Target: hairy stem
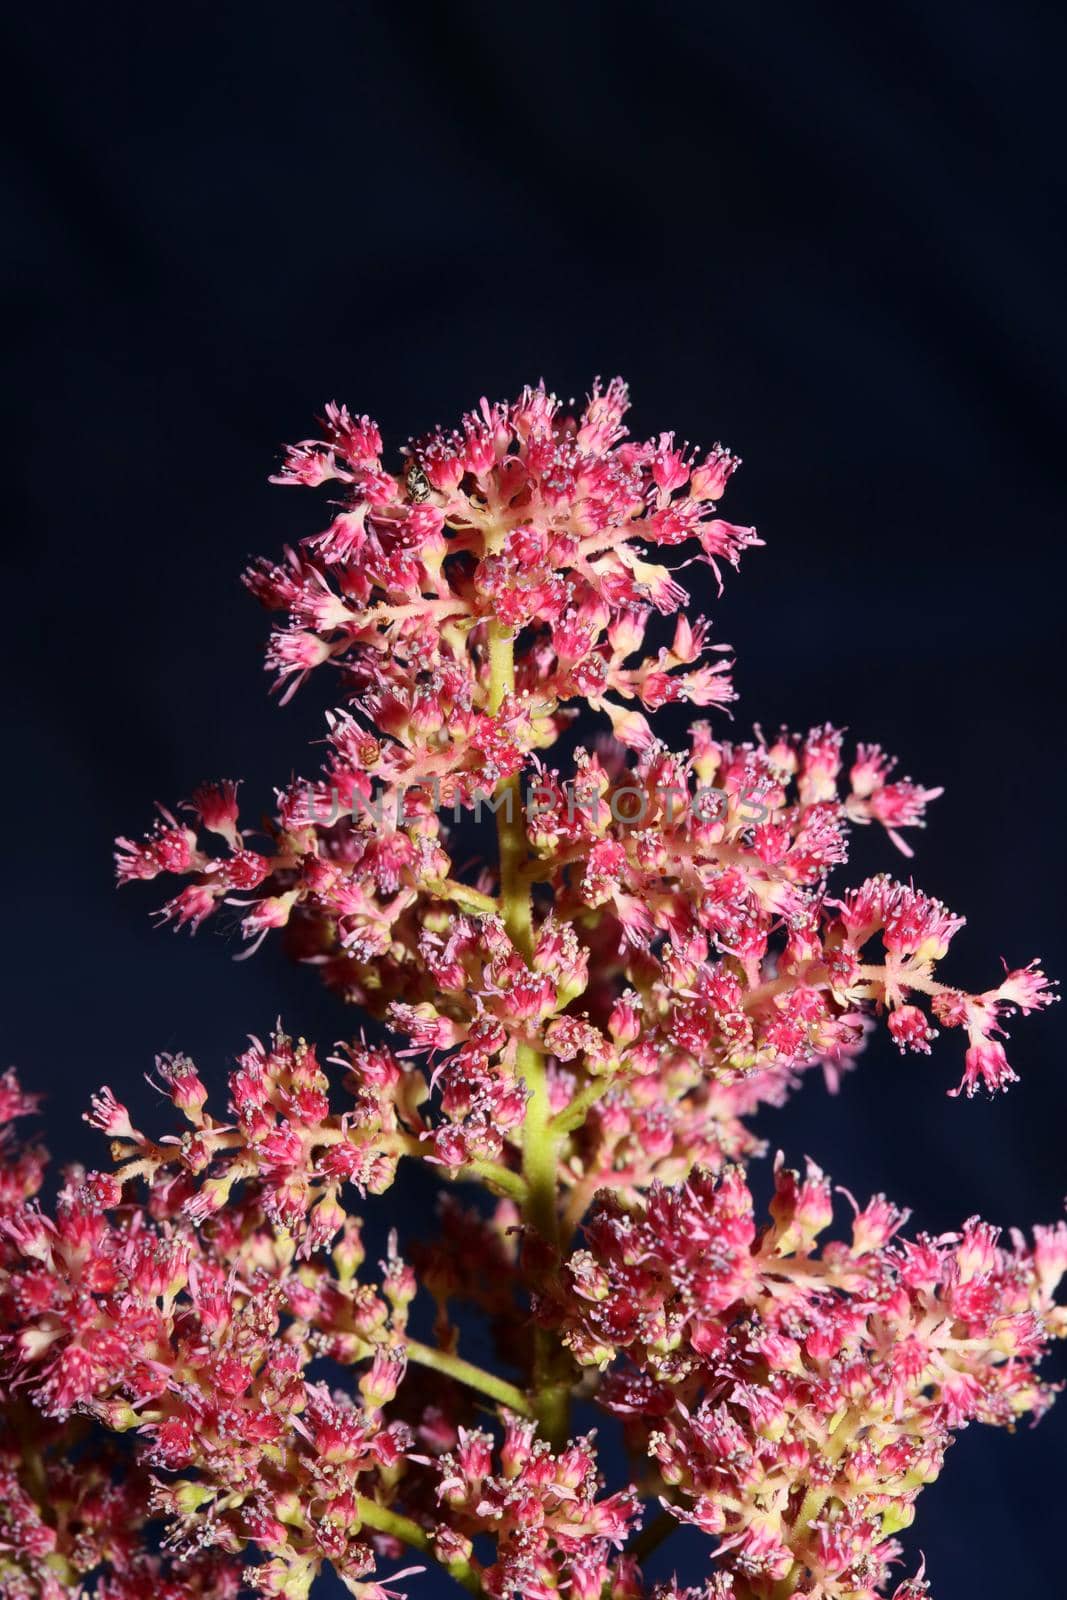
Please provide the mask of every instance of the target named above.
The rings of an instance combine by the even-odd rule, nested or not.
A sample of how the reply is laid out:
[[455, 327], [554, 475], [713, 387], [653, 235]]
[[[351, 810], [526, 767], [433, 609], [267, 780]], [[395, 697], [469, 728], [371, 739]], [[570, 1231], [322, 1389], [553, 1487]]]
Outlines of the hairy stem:
[[514, 693], [515, 678], [514, 671], [514, 635], [511, 629], [495, 620], [489, 620], [488, 624], [489, 668], [488, 711], [495, 716], [506, 695]]
[[571, 1133], [582, 1126], [591, 1107], [604, 1096], [610, 1084], [610, 1078], [605, 1077], [591, 1079], [574, 1097], [569, 1104], [553, 1117], [550, 1126], [553, 1132], [560, 1135]]
[[451, 1353], [428, 1346], [417, 1340], [406, 1339], [407, 1355], [412, 1362], [434, 1370], [497, 1401], [509, 1409], [525, 1416], [532, 1415], [532, 1408], [526, 1396], [518, 1387]]
[[457, 1171], [456, 1176], [461, 1179], [467, 1178], [482, 1182], [490, 1188], [507, 1195], [520, 1204], [524, 1203], [527, 1197], [526, 1184], [520, 1175], [496, 1163], [476, 1159], [471, 1161]]

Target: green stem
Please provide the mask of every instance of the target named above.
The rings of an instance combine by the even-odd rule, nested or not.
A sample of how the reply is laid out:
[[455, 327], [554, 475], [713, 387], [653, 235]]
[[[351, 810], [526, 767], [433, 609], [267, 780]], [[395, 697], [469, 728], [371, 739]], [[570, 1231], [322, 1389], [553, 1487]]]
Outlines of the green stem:
[[[377, 1531], [391, 1535], [404, 1543], [436, 1560], [432, 1539], [427, 1531], [411, 1519], [361, 1495], [356, 1495], [356, 1512], [362, 1524]], [[440, 1563], [451, 1577], [474, 1595], [483, 1595], [479, 1574], [468, 1560], [458, 1559]]]
[[[557, 1188], [558, 1172], [558, 1139], [551, 1127], [551, 1113], [544, 1059], [539, 1050], [528, 1044], [520, 1044], [517, 1052], [516, 1069], [530, 1091], [523, 1126], [523, 1171], [529, 1195], [524, 1210], [525, 1222], [557, 1254], [560, 1246]], [[542, 1434], [556, 1449], [566, 1443], [569, 1430], [569, 1396], [571, 1384], [571, 1362], [549, 1330], [534, 1326], [533, 1408]]]
[[[527, 1226], [554, 1252], [559, 1250], [558, 1165], [559, 1135], [553, 1130], [544, 1056], [536, 1046], [527, 1042], [518, 1045], [514, 1070], [530, 1091], [522, 1131], [522, 1170], [527, 1190], [522, 1213]], [[519, 774], [503, 780], [496, 792], [501, 916], [512, 943], [528, 963], [533, 959], [534, 941], [528, 844]], [[549, 1331], [535, 1327], [532, 1405], [542, 1435], [556, 1448], [567, 1442], [569, 1417], [570, 1359]], [[488, 624], [489, 660], [488, 710], [496, 713], [515, 687], [514, 636], [509, 628], [494, 620]]]
[[559, 1221], [557, 1199], [557, 1139], [551, 1125], [551, 1112], [544, 1058], [533, 1045], [521, 1044], [517, 1047], [516, 1072], [530, 1091], [523, 1126], [522, 1162], [527, 1191], [525, 1218], [547, 1245], [559, 1247]]
[[[468, 1181], [482, 1183], [494, 1192], [505, 1194], [520, 1204], [524, 1203], [527, 1193], [525, 1181], [520, 1174], [501, 1164], [479, 1159], [475, 1159], [456, 1169], [445, 1170], [443, 1174], [449, 1181], [457, 1182]], [[424, 1158], [425, 1146], [417, 1135], [400, 1131], [377, 1137], [380, 1149], [398, 1152], [416, 1159]]]
[[406, 1339], [406, 1348], [409, 1359], [415, 1363], [434, 1370], [486, 1395], [513, 1411], [525, 1416], [532, 1416], [532, 1407], [523, 1392], [514, 1385], [451, 1353], [428, 1346], [417, 1340]]
[[488, 624], [489, 668], [488, 711], [495, 716], [505, 696], [514, 693], [514, 635], [511, 629], [495, 620], [490, 620]]
[[[499, 854], [500, 888], [500, 910], [507, 932], [517, 948], [528, 961], [533, 955], [532, 910], [529, 885], [525, 882], [524, 872], [528, 859], [528, 847], [519, 774], [515, 774], [498, 784], [495, 796]], [[498, 711], [505, 697], [514, 693], [514, 636], [510, 629], [494, 620], [488, 624], [490, 673], [489, 677], [488, 710], [492, 715]]]
[[526, 1183], [520, 1175], [496, 1163], [480, 1160], [473, 1160], [457, 1170], [455, 1176], [460, 1179], [470, 1179], [483, 1182], [490, 1188], [508, 1196], [521, 1205], [527, 1199], [527, 1190]]
[[471, 886], [452, 879], [444, 879], [428, 885], [432, 892], [455, 902], [461, 911], [467, 911], [482, 915], [491, 914], [497, 910], [497, 903], [493, 896], [482, 893]]
[[590, 1109], [607, 1091], [610, 1081], [607, 1076], [591, 1079], [573, 1098], [571, 1102], [552, 1118], [549, 1126], [555, 1135], [564, 1135], [576, 1130], [583, 1124]]

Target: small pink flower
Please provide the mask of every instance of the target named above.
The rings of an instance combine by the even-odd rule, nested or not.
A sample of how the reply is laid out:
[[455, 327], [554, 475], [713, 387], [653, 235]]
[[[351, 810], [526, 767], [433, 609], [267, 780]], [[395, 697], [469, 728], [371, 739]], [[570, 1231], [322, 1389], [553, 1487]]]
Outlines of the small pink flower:
[[964, 1075], [958, 1088], [950, 1092], [954, 1097], [964, 1092], [970, 1098], [982, 1087], [992, 1094], [1004, 1090], [1012, 1083], [1017, 1082], [1018, 1078], [1008, 1063], [1003, 1046], [998, 1042], [987, 1039], [982, 1039], [969, 1047], [966, 1053]]

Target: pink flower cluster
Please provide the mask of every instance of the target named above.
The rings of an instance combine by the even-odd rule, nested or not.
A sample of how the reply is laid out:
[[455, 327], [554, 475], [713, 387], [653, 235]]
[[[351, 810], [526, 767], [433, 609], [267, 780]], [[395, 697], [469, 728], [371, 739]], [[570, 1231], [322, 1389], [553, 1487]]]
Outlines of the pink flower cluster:
[[[528, 1418], [507, 1411], [499, 1458], [454, 1380], [466, 1376], [442, 1308], [433, 1349], [407, 1335], [416, 1277], [392, 1247], [373, 1282], [361, 1281], [362, 1230], [340, 1201], [368, 1178], [383, 1188], [390, 1173], [368, 1166], [367, 1153], [390, 1118], [390, 1084], [371, 1071], [349, 1075], [355, 1110], [330, 1117], [324, 1076], [311, 1049], [281, 1036], [244, 1054], [230, 1081], [229, 1121], [219, 1124], [205, 1111], [206, 1091], [188, 1059], [160, 1061], [159, 1076], [188, 1130], [155, 1142], [133, 1127], [126, 1109], [106, 1090], [96, 1097], [89, 1118], [112, 1136], [116, 1173], [70, 1173], [51, 1216], [32, 1199], [43, 1172], [39, 1153], [7, 1150], [0, 1278], [6, 1372], [3, 1467], [10, 1486], [7, 1539], [0, 1540], [0, 1594], [59, 1600], [104, 1566], [97, 1591], [108, 1600], [146, 1600], [161, 1589], [225, 1600], [248, 1582], [261, 1594], [300, 1600], [327, 1560], [359, 1600], [378, 1600], [391, 1591], [368, 1579], [378, 1548], [389, 1552], [406, 1533], [461, 1579], [491, 1595], [556, 1593], [560, 1584], [593, 1595], [611, 1576], [611, 1555], [639, 1515], [633, 1492], [602, 1496], [591, 1439], [553, 1451]], [[449, 1260], [463, 1261], [471, 1298], [488, 1297], [514, 1208], [490, 1225], [469, 1217], [424, 1258], [425, 1282], [446, 1302], [464, 1289]], [[92, 1423], [137, 1441], [127, 1460], [107, 1445], [86, 1477], [69, 1463]], [[149, 1552], [149, 1527], [167, 1519], [176, 1559], [164, 1564]], [[308, 1371], [311, 1362], [358, 1374], [350, 1387], [332, 1387]], [[496, 1313], [521, 1343], [525, 1316], [509, 1294]], [[496, 1561], [471, 1566], [473, 1539], [484, 1532], [496, 1542]], [[6, 1098], [11, 1115], [31, 1109], [9, 1076]], [[410, 1527], [390, 1510], [398, 1498], [423, 1519]], [[129, 1470], [112, 1494], [107, 1471], [115, 1460]], [[420, 1362], [430, 1382], [411, 1382], [409, 1366]], [[527, 1412], [526, 1397], [504, 1384], [504, 1394]], [[260, 1558], [249, 1568], [237, 1557], [250, 1549]], [[404, 1383], [403, 1410], [387, 1416]]]
[[[973, 995], [939, 975], [961, 919], [911, 885], [883, 875], [831, 891], [854, 827], [878, 823], [901, 852], [937, 791], [899, 778], [877, 745], [846, 751], [836, 728], [730, 740], [699, 719], [681, 752], [659, 741], [648, 718], [672, 701], [714, 711], [734, 699], [728, 660], [678, 579], [684, 568], [720, 575], [760, 540], [718, 514], [735, 457], [626, 436], [626, 388], [616, 379], [574, 415], [541, 386], [409, 445], [399, 471], [387, 470], [376, 424], [330, 405], [320, 437], [291, 448], [276, 482], [333, 488], [328, 526], [246, 576], [253, 594], [281, 616], [267, 659], [286, 698], [319, 666], [333, 668], [324, 770], [281, 791], [262, 830], [242, 823], [236, 782], [207, 783], [117, 854], [120, 881], [181, 877], [159, 916], [191, 929], [231, 907], [250, 950], [273, 929], [338, 992], [385, 1025], [326, 1056], [279, 1031], [239, 1055], [221, 1117], [187, 1057], [159, 1057], [155, 1078], [180, 1127], [154, 1139], [107, 1088], [93, 1098], [88, 1120], [111, 1140], [115, 1172], [68, 1171], [54, 1206], [40, 1205], [44, 1152], [7, 1136], [0, 1153], [0, 1600], [276, 1597], [303, 1600], [328, 1566], [358, 1600], [385, 1600], [428, 1562], [490, 1600], [682, 1600], [642, 1575], [647, 1555], [682, 1522], [707, 1535], [706, 1600], [921, 1600], [923, 1575], [893, 1586], [898, 1540], [955, 1431], [974, 1420], [1008, 1426], [1049, 1403], [1036, 1363], [1067, 1320], [1052, 1298], [1067, 1263], [1063, 1223], [1005, 1247], [984, 1223], [905, 1242], [902, 1213], [879, 1196], [854, 1216], [849, 1239], [818, 1245], [833, 1216], [829, 1181], [777, 1165], [769, 1222], [758, 1226], [745, 1162], [763, 1152], [752, 1116], [783, 1101], [812, 1066], [834, 1087], [879, 1017], [900, 1049], [928, 1053], [939, 1029], [964, 1030], [963, 1090], [1007, 1086], [1004, 1022], [1053, 998], [1034, 962]], [[354, 1203], [389, 1190], [406, 1158], [443, 1180], [438, 1225], [368, 1270]], [[580, 1401], [622, 1422], [630, 1471], [619, 1487], [618, 1455], [575, 1427]], [[585, 710], [601, 720], [596, 737], [567, 761], [547, 754]], [[10, 1074], [0, 1089], [3, 1123], [36, 1109]], [[488, 802], [494, 845], [471, 862], [469, 837]], [[469, 1360], [477, 1323], [497, 1350], [488, 1367]], [[460, 1205], [457, 1184], [485, 1190], [479, 1209]]]
[[[738, 461], [719, 445], [701, 459], [666, 434], [639, 446], [625, 437], [626, 387], [616, 379], [575, 420], [542, 387], [465, 417], [460, 429], [411, 443], [405, 472], [384, 471], [378, 427], [330, 405], [321, 438], [293, 447], [276, 482], [337, 485], [344, 498], [328, 526], [278, 564], [259, 562], [246, 577], [252, 591], [286, 620], [272, 635], [267, 661], [288, 695], [319, 665], [333, 665], [345, 703], [328, 715], [328, 761], [319, 778], [288, 785], [266, 837], [240, 825], [236, 783], [208, 784], [193, 792], [187, 823], [166, 810], [144, 842], [119, 841], [119, 881], [177, 874], [192, 879], [159, 913], [164, 920], [196, 927], [226, 904], [238, 907], [247, 940], [285, 926], [295, 954], [320, 966], [328, 983], [379, 1015], [448, 993], [440, 1045], [486, 1015], [485, 987], [499, 985], [508, 956], [493, 946], [494, 868], [459, 878], [440, 811], [465, 809], [527, 767], [535, 778], [534, 805], [500, 797], [526, 820], [524, 873], [545, 938], [561, 943], [568, 1006], [594, 954], [598, 997], [620, 982], [656, 994], [657, 1050], [668, 1042], [720, 1081], [757, 1071], [770, 1096], [811, 1060], [848, 1055], [860, 1038], [860, 1013], [883, 1012], [901, 1049], [927, 1050], [935, 1022], [967, 1032], [966, 1089], [1003, 1087], [1013, 1076], [997, 1037], [1003, 1017], [1047, 1002], [1045, 978], [1033, 967], [974, 997], [932, 976], [962, 921], [909, 886], [878, 878], [836, 903], [825, 894], [828, 873], [847, 859], [849, 826], [878, 822], [900, 849], [939, 790], [892, 779], [893, 760], [864, 744], [846, 761], [841, 732], [828, 726], [736, 744], [695, 722], [687, 752], [671, 753], [654, 735], [646, 715], [673, 701], [715, 707], [734, 699], [727, 659], [708, 660], [709, 623], [688, 617], [689, 597], [668, 566], [650, 558], [668, 548], [691, 551], [680, 566], [736, 564], [757, 534], [720, 518], [717, 504]], [[579, 704], [607, 719], [605, 734], [565, 775], [539, 757], [574, 720]], [[524, 1024], [521, 1008], [551, 1003], [523, 994], [489, 1007], [512, 1032]], [[613, 1043], [601, 1040], [567, 1058], [594, 1076]], [[493, 628], [512, 642], [510, 670], [494, 683]], [[671, 616], [670, 639], [649, 652], [649, 628]], [[410, 1009], [389, 1016], [406, 1032]], [[432, 1028], [420, 1012], [419, 1047]], [[576, 957], [567, 934], [580, 929]]]
[[778, 1163], [768, 1224], [757, 1229], [752, 1196], [741, 1168], [729, 1167], [718, 1180], [699, 1172], [681, 1189], [654, 1187], [638, 1209], [603, 1196], [585, 1226], [586, 1245], [565, 1266], [572, 1293], [561, 1299], [567, 1344], [582, 1365], [603, 1369], [600, 1402], [625, 1420], [633, 1445], [656, 1461], [670, 1514], [717, 1538], [720, 1567], [745, 1594], [873, 1597], [882, 1594], [900, 1549], [892, 1535], [911, 1524], [918, 1491], [938, 1476], [952, 1433], [974, 1419], [1011, 1428], [1022, 1415], [1041, 1415], [1053, 1392], [1035, 1377], [1034, 1365], [1051, 1336], [1067, 1333], [1067, 1312], [1052, 1299], [1067, 1266], [1067, 1225], [1036, 1230], [1034, 1244], [1000, 1248], [997, 1231], [973, 1217], [958, 1234], [904, 1241], [896, 1237], [907, 1216], [879, 1196], [854, 1214], [849, 1240], [815, 1246], [832, 1219], [831, 1183], [812, 1163], [803, 1177]]

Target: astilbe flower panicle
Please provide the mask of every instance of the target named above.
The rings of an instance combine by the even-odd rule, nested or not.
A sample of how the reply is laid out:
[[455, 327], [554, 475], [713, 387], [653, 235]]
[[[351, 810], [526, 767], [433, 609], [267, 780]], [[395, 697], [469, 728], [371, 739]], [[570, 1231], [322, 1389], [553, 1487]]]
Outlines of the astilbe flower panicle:
[[[753, 529], [724, 521], [717, 506], [738, 463], [729, 450], [679, 450], [671, 434], [641, 444], [629, 440], [623, 423], [629, 397], [621, 380], [595, 387], [576, 419], [540, 386], [509, 405], [483, 405], [456, 430], [411, 442], [405, 468], [383, 468], [380, 431], [330, 405], [321, 436], [291, 449], [276, 482], [335, 486], [342, 499], [328, 527], [285, 558], [255, 564], [248, 586], [270, 609], [286, 614], [267, 650], [286, 695], [329, 662], [346, 702], [327, 717], [328, 760], [322, 774], [279, 791], [277, 813], [266, 837], [240, 824], [234, 782], [207, 784], [194, 791], [185, 822], [166, 809], [140, 844], [122, 839], [118, 856], [120, 882], [177, 873], [193, 880], [162, 907], [161, 917], [196, 927], [226, 904], [238, 907], [243, 935], [253, 942], [286, 927], [295, 952], [322, 968], [326, 981], [380, 1016], [394, 1006], [427, 1005], [442, 1014], [439, 1047], [467, 1041], [510, 959], [493, 921], [509, 888], [490, 867], [465, 882], [453, 868], [446, 815], [458, 818], [491, 803], [513, 813], [536, 928], [578, 930], [577, 968], [555, 1001], [571, 1008], [595, 954], [596, 983], [585, 1010], [603, 1028], [607, 996], [629, 984], [668, 1039], [672, 1031], [703, 1077], [763, 1076], [767, 1098], [812, 1060], [851, 1054], [860, 1038], [860, 1011], [884, 1013], [901, 1049], [926, 1050], [936, 1025], [964, 1028], [969, 1038], [964, 1087], [1003, 1088], [1013, 1077], [997, 1035], [1005, 1016], [1048, 998], [1041, 973], [1024, 968], [1001, 986], [972, 997], [934, 976], [962, 919], [903, 883], [878, 877], [836, 901], [825, 894], [833, 868], [847, 860], [849, 826], [879, 823], [909, 856], [903, 831], [922, 826], [926, 806], [941, 790], [892, 778], [895, 763], [876, 744], [845, 757], [842, 733], [829, 725], [747, 742], [722, 739], [695, 722], [687, 752], [672, 753], [655, 736], [646, 714], [672, 702], [719, 708], [734, 698], [728, 659], [714, 659], [709, 623], [689, 616], [689, 596], [660, 557], [688, 551], [681, 567], [711, 566], [721, 588], [721, 565], [760, 543]], [[581, 706], [608, 723], [594, 752], [580, 752], [569, 774], [541, 763]], [[427, 1012], [393, 1009], [402, 1032], [414, 1016], [417, 1046], [432, 1034]], [[584, 1080], [594, 1074], [610, 1042], [571, 1056]], [[526, 1020], [498, 1001], [494, 1013], [511, 1032]], [[649, 632], [673, 617], [667, 641], [652, 649]]]
[[[273, 931], [375, 1026], [324, 1051], [278, 1027], [238, 1055], [224, 1103], [185, 1055], [159, 1056], [151, 1082], [169, 1105], [169, 1129], [146, 1132], [107, 1087], [91, 1099], [87, 1120], [111, 1141], [114, 1172], [67, 1171], [53, 1207], [39, 1203], [45, 1154], [7, 1135], [0, 1157], [0, 1600], [304, 1597], [327, 1568], [360, 1600], [392, 1600], [430, 1562], [475, 1595], [521, 1600], [926, 1600], [925, 1569], [900, 1581], [898, 1539], [959, 1428], [1039, 1416], [1054, 1392], [1036, 1365], [1066, 1320], [1052, 1299], [1067, 1260], [1063, 1223], [1009, 1243], [974, 1219], [949, 1236], [904, 1238], [905, 1214], [877, 1196], [831, 1244], [832, 1193], [824, 1173], [777, 1165], [769, 1221], [757, 1223], [746, 1163], [765, 1151], [753, 1115], [785, 1101], [811, 1067], [834, 1089], [880, 1020], [899, 1049], [928, 1054], [941, 1030], [967, 1038], [961, 1092], [1010, 1084], [1003, 1025], [1053, 998], [1035, 962], [972, 995], [941, 971], [963, 920], [913, 885], [884, 874], [839, 887], [853, 828], [877, 824], [904, 858], [937, 790], [895, 776], [892, 758], [830, 726], [735, 736], [701, 715], [676, 751], [655, 734], [654, 714], [673, 703], [719, 716], [733, 702], [732, 661], [682, 584], [715, 586], [760, 539], [718, 511], [737, 458], [626, 435], [626, 386], [614, 379], [575, 414], [540, 386], [409, 444], [394, 471], [375, 423], [330, 404], [318, 436], [289, 449], [275, 482], [330, 487], [329, 523], [276, 560], [254, 562], [245, 583], [276, 617], [266, 661], [283, 700], [319, 673], [332, 690], [322, 771], [279, 789], [272, 817], [251, 825], [236, 780], [206, 782], [116, 852], [119, 880], [184, 879], [156, 914], [175, 927], [236, 923], [248, 954]], [[366, 1255], [359, 1209], [388, 1191], [412, 1160], [443, 1181], [436, 1228]], [[682, 1522], [707, 1535], [706, 1579], [698, 1590], [647, 1581], [641, 1563]], [[595, 1404], [623, 1434], [630, 1470], [572, 1416], [576, 1399]], [[2, 1123], [37, 1109], [11, 1074], [0, 1085]], [[592, 717], [589, 740], [565, 761], [552, 747]]]

